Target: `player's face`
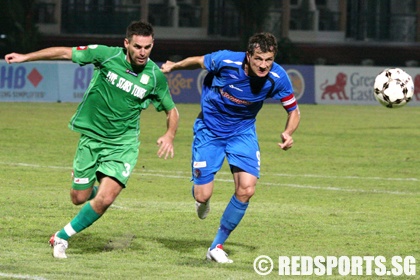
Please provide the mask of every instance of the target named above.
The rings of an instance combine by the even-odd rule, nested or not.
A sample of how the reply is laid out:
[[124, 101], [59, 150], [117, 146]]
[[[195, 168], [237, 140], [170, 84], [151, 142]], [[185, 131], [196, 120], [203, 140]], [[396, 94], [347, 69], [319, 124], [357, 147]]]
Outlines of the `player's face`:
[[146, 36], [133, 35], [130, 41], [127, 39], [124, 40], [124, 44], [127, 51], [127, 61], [133, 65], [138, 66], [144, 66], [147, 62], [153, 47], [153, 40], [152, 36]]
[[263, 77], [267, 75], [271, 69], [274, 61], [274, 57], [275, 57], [273, 52], [267, 52], [263, 53], [260, 49], [261, 48], [256, 48], [253, 55], [247, 53], [247, 58], [249, 67], [248, 70], [248, 75], [253, 76]]

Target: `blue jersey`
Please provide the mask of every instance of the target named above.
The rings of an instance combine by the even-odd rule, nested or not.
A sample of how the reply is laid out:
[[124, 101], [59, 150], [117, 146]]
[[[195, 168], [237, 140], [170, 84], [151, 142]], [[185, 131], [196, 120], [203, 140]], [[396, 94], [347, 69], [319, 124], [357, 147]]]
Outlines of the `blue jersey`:
[[246, 61], [246, 52], [234, 52], [226, 50], [222, 50], [204, 56], [204, 65], [208, 72], [203, 85], [201, 101], [202, 117], [205, 124], [215, 135], [224, 137], [240, 133], [255, 125], [256, 115], [262, 107], [264, 100], [271, 98], [280, 100], [287, 111], [294, 111], [297, 107], [297, 103], [293, 93], [293, 89], [289, 78], [285, 70], [278, 64], [274, 62], [270, 73], [265, 77], [248, 76], [244, 71], [244, 64]]

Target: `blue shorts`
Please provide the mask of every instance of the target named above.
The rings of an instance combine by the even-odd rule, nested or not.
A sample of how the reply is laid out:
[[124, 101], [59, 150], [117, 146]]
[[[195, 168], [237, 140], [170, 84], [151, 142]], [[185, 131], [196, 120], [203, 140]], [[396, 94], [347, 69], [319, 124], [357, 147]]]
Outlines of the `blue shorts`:
[[231, 168], [236, 167], [259, 178], [260, 174], [260, 154], [257, 136], [255, 130], [254, 126], [240, 134], [227, 137], [218, 137], [208, 130], [204, 124], [202, 119], [196, 119], [194, 126], [194, 135], [192, 147], [192, 180], [196, 185], [200, 185], [208, 183], [214, 180], [214, 176], [221, 168], [226, 157]]

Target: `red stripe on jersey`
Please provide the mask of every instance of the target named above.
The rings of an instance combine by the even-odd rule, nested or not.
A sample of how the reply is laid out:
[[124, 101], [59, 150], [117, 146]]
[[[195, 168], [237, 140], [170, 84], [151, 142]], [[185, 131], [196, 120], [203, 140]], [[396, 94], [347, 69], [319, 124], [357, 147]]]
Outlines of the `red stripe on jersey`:
[[281, 99], [282, 104], [286, 111], [293, 111], [297, 106], [297, 102], [293, 93]]

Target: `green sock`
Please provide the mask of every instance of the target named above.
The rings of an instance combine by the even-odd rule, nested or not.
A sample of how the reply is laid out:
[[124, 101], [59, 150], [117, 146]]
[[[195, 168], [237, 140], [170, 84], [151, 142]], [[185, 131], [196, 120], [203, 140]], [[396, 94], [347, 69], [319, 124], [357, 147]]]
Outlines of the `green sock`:
[[82, 207], [82, 208], [73, 220], [57, 233], [57, 237], [67, 240], [73, 235], [83, 230], [91, 225], [102, 216], [98, 214], [94, 211], [89, 202]]
[[89, 198], [87, 199], [89, 200], [93, 199], [96, 195], [98, 190], [98, 186], [94, 186], [92, 189], [92, 192]]

